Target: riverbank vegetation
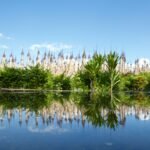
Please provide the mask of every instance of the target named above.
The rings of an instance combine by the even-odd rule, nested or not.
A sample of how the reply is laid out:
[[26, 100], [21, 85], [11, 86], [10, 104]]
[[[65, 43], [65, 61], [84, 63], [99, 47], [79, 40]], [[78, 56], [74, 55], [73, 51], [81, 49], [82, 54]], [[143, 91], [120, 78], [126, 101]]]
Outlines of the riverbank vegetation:
[[107, 92], [113, 93], [113, 91], [149, 91], [150, 89], [150, 73], [142, 73], [136, 74], [132, 73], [122, 74], [121, 73], [117, 71], [117, 66], [120, 61], [119, 55], [118, 54], [114, 52], [110, 52], [108, 55], [94, 54], [93, 58], [80, 70], [74, 75], [72, 76], [66, 76], [64, 72], [64, 74], [56, 75], [52, 74], [49, 70], [45, 70], [41, 67], [37, 65], [38, 66], [23, 68], [12, 68], [4, 67], [4, 68], [0, 70], [0, 88], [23, 89], [38, 89], [61, 90], [72, 90], [76, 91]]
[[[45, 93], [41, 92], [37, 93], [10, 93], [0, 92], [0, 100], [1, 98], [0, 104], [1, 116], [6, 116], [8, 110], [11, 117], [15, 117], [14, 116], [17, 112], [21, 113], [18, 115], [22, 116], [22, 111], [24, 111], [27, 117], [30, 111], [33, 119], [33, 115], [39, 118], [42, 114], [42, 120], [44, 123], [48, 122], [55, 116], [59, 115], [56, 122], [59, 123], [63, 120], [66, 113], [71, 115], [66, 116], [64, 121], [68, 120], [70, 122], [80, 119], [84, 127], [85, 119], [89, 122], [96, 127], [100, 127], [103, 126], [108, 127], [113, 129], [117, 128], [119, 124], [125, 125], [126, 120], [126, 116], [129, 112], [131, 116], [131, 110], [133, 111], [133, 116], [134, 114], [138, 120], [141, 112], [145, 114], [145, 121], [149, 115], [148, 111], [150, 107], [150, 95], [143, 93], [132, 94], [120, 93], [116, 95], [114, 94], [112, 95], [108, 94], [94, 93], [92, 97], [91, 97], [89, 92], [85, 93], [80, 93], [76, 94], [75, 92], [70, 93], [52, 92]], [[22, 117], [20, 117], [19, 119], [20, 126], [23, 121]], [[30, 120], [26, 117], [26, 123]], [[81, 117], [78, 116], [81, 115]], [[37, 119], [34, 120], [37, 121]]]

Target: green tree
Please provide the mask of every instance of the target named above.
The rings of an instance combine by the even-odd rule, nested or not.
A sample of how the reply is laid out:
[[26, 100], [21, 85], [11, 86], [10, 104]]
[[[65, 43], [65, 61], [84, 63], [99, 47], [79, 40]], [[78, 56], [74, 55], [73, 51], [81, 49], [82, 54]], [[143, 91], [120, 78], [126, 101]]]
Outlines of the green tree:
[[56, 90], [70, 90], [71, 88], [71, 84], [70, 77], [65, 76], [64, 74], [62, 74], [55, 76], [53, 79], [53, 89]]
[[133, 75], [129, 77], [128, 80], [128, 81], [125, 86], [126, 86], [129, 91], [142, 91], [146, 88], [147, 82], [145, 77], [140, 75]]
[[48, 78], [48, 76], [47, 72], [38, 66], [34, 66], [36, 67], [24, 68], [26, 69], [14, 68], [7, 68], [7, 67], [2, 70], [0, 74], [0, 87], [5, 88], [35, 88], [35, 89], [39, 88], [43, 88], [47, 82]]
[[95, 54], [97, 55], [94, 55], [93, 59], [90, 60], [84, 67], [84, 69], [78, 72], [78, 79], [79, 77], [82, 83], [83, 81], [84, 85], [87, 85], [90, 90], [93, 91], [94, 91], [97, 85], [98, 81], [99, 78], [102, 70], [102, 65], [104, 61], [104, 57], [100, 54]]
[[24, 77], [25, 77], [25, 82], [26, 88], [35, 88], [35, 89], [39, 88], [43, 88], [47, 82], [48, 78], [48, 75], [46, 71], [38, 65], [34, 66], [36, 67], [31, 67], [28, 69], [26, 69]]
[[117, 89], [118, 85], [120, 81], [119, 72], [117, 70], [118, 63], [119, 61], [119, 57], [117, 53], [115, 52], [111, 52], [106, 56], [106, 60], [107, 68], [106, 75], [109, 77], [108, 80], [107, 80], [110, 85], [110, 93], [112, 94], [115, 89]]

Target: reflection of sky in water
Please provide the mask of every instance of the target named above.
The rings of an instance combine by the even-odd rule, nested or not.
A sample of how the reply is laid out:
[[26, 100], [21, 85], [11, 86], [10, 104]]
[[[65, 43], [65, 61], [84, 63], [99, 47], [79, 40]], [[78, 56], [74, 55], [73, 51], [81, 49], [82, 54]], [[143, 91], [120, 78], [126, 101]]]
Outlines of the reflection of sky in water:
[[54, 132], [59, 133], [64, 133], [72, 131], [66, 128], [61, 128], [53, 126], [49, 126], [44, 128], [33, 128], [31, 125], [29, 128], [28, 126], [28, 130], [31, 132], [36, 133], [56, 133]]
[[[117, 107], [117, 110], [111, 111], [107, 108], [99, 109], [98, 108], [98, 112], [92, 111], [82, 106], [81, 108], [73, 102], [66, 102], [62, 104], [58, 102], [52, 102], [49, 106], [41, 108], [35, 112], [28, 109], [17, 108], [8, 109], [0, 106], [0, 149], [24, 150], [33, 149], [41, 150], [42, 149], [63, 150], [61, 149], [68, 150], [85, 149], [92, 150], [103, 149], [108, 150], [112, 149], [113, 150], [134, 149], [138, 150], [145, 149], [149, 149], [150, 145], [149, 141], [150, 137], [150, 121], [149, 119], [150, 109], [142, 106], [128, 106], [122, 105]], [[111, 117], [112, 121], [109, 125], [114, 122], [113, 121], [114, 114], [117, 116], [117, 120], [116, 125], [114, 129], [107, 126], [108, 120], [108, 114], [113, 111], [114, 113]], [[99, 121], [101, 121], [99, 115], [101, 115], [104, 122], [99, 126]]]
[[[26, 114], [24, 110], [22, 113], [22, 122], [20, 125], [19, 118], [19, 113], [15, 110], [10, 122], [7, 118], [7, 115], [5, 115], [4, 119], [0, 126], [0, 146], [3, 150], [9, 148], [13, 145], [13, 149], [24, 149], [24, 150], [32, 148], [33, 149], [50, 149], [48, 148], [57, 149], [98, 149], [129, 149], [127, 148], [134, 149], [139, 149], [148, 148], [150, 145], [148, 140], [150, 131], [150, 121], [142, 121], [136, 118], [134, 113], [132, 116], [130, 113], [126, 114], [126, 122], [124, 126], [120, 125], [114, 130], [104, 126], [100, 127], [95, 127], [89, 122], [86, 119], [84, 127], [80, 119], [79, 123], [77, 120], [72, 120], [72, 122], [67, 121], [64, 119], [62, 120], [62, 124], [60, 127], [55, 114], [55, 118], [48, 124], [43, 124], [43, 120], [39, 114], [36, 118], [35, 113], [31, 113], [31, 117], [29, 120], [28, 125], [25, 120]], [[38, 121], [38, 125], [36, 124], [35, 117]]]

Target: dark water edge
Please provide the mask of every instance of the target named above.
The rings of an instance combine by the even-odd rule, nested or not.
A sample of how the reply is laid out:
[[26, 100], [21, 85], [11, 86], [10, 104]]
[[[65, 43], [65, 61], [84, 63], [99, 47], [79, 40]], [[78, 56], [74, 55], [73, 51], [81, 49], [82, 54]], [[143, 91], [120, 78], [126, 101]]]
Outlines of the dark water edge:
[[119, 149], [139, 150], [143, 149], [146, 150], [150, 148], [150, 141], [149, 143], [150, 135], [150, 98], [149, 94], [142, 93], [132, 94], [123, 93], [119, 95], [114, 95], [111, 97], [108, 95], [94, 95], [92, 96], [88, 93], [72, 93], [50, 92], [22, 93], [4, 92], [0, 92], [0, 149], [23, 150], [33, 149], [60, 150], [73, 150], [77, 149], [82, 150], [97, 150], [101, 149], [108, 150], [121, 150]]
[[[13, 92], [11, 93], [16, 92], [21, 92], [19, 93], [23, 92], [21, 93], [26, 92], [61, 92], [63, 93], [68, 92], [72, 92], [83, 93], [92, 92], [89, 90], [80, 89], [78, 90], [60, 90], [46, 89], [22, 89], [18, 88], [20, 89], [8, 88], [0, 88], [0, 92]], [[121, 90], [122, 91], [113, 91], [114, 94], [122, 93], [131, 94], [140, 94], [138, 93], [150, 94], [150, 91], [131, 91], [133, 90], [129, 91], [125, 91]], [[99, 93], [99, 91], [95, 91], [95, 93]]]

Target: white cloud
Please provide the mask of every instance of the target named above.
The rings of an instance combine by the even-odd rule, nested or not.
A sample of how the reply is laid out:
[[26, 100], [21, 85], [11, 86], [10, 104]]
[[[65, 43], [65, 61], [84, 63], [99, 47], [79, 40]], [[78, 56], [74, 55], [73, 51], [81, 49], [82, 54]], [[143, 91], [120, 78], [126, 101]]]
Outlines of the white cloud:
[[4, 37], [3, 36], [2, 32], [1, 34], [0, 32], [0, 38]]
[[0, 49], [7, 49], [10, 48], [6, 45], [0, 45]]
[[70, 45], [62, 43], [44, 43], [42, 44], [35, 44], [31, 45], [29, 49], [33, 50], [42, 49], [44, 48], [52, 51], [57, 51], [65, 49], [71, 49], [72, 47], [72, 45]]
[[0, 33], [0, 39], [1, 39], [13, 40], [13, 38], [9, 36], [4, 35], [3, 33]]
[[14, 38], [8, 36], [4, 38], [8, 39], [6, 40], [14, 40]]

